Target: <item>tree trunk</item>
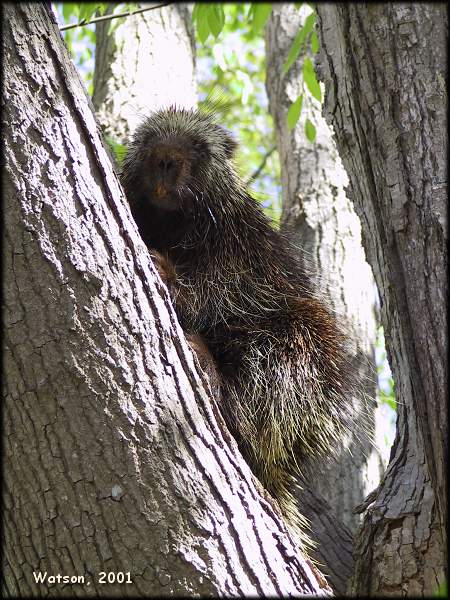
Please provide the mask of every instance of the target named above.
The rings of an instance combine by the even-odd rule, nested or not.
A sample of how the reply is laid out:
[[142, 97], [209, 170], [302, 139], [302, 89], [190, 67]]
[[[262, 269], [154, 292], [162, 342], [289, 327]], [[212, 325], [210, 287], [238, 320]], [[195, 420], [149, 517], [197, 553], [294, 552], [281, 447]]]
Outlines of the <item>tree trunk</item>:
[[[362, 248], [360, 222], [343, 190], [348, 180], [332, 137], [332, 132], [322, 116], [319, 102], [304, 93], [301, 117], [295, 129], [290, 131], [287, 124], [287, 112], [291, 103], [302, 93], [302, 61], [301, 56], [284, 76], [282, 68], [294, 39], [310, 10], [305, 4], [300, 11], [292, 4], [274, 5], [266, 30], [267, 64], [267, 89], [276, 129], [280, 155], [283, 191], [282, 227], [302, 249], [316, 276], [317, 287], [331, 302], [334, 309], [344, 317], [347, 330], [355, 342], [354, 366], [365, 383], [364, 393], [353, 399], [359, 427], [337, 450], [336, 459], [320, 465], [314, 475], [301, 485], [308, 490], [299, 496], [304, 513], [311, 520], [314, 537], [319, 543], [317, 558], [326, 565], [324, 572], [329, 574], [334, 589], [342, 595], [353, 569], [351, 536], [345, 526], [354, 534], [360, 521], [352, 510], [379, 484], [381, 461], [378, 453], [370, 444], [375, 435], [375, 369], [374, 352], [376, 325], [374, 313], [375, 285]], [[306, 139], [304, 128], [306, 117], [316, 125], [317, 137], [313, 144]], [[329, 516], [324, 524], [324, 513]]]
[[445, 395], [447, 385], [446, 294], [446, 178], [446, 57], [447, 13], [446, 4], [361, 4], [350, 4], [318, 4], [320, 44], [320, 73], [326, 85], [325, 116], [335, 131], [339, 152], [350, 179], [350, 193], [362, 223], [366, 255], [373, 268], [381, 299], [381, 314], [398, 403], [397, 435], [391, 454], [391, 460], [375, 501], [367, 512], [359, 538], [354, 594], [432, 595], [443, 580], [446, 562], [446, 455], [447, 421]]
[[[187, 5], [179, 3], [170, 5], [135, 15], [124, 20], [112, 33], [108, 33], [110, 22], [101, 22], [96, 25], [96, 48], [93, 103], [105, 133], [124, 143], [144, 116], [153, 110], [175, 104], [180, 107], [193, 108], [197, 102], [195, 74], [195, 42], [190, 11]], [[115, 5], [110, 5], [110, 13]]]
[[[5, 455], [5, 534], [2, 591], [6, 596], [67, 595], [141, 596], [182, 595], [276, 595], [321, 592], [316, 578], [269, 502], [258, 494], [254, 479], [228, 434], [215, 404], [211, 402], [166, 294], [134, 225], [102, 143], [79, 78], [68, 57], [52, 15], [44, 3], [6, 4], [4, 29], [5, 233], [4, 353]], [[103, 584], [101, 572], [113, 574]], [[83, 577], [77, 582], [58, 578]]]

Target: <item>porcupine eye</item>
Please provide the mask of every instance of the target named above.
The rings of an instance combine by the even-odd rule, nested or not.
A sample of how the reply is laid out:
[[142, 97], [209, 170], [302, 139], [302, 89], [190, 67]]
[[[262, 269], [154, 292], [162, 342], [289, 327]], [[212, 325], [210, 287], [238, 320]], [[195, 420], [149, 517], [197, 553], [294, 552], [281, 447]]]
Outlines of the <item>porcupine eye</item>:
[[197, 158], [203, 161], [208, 159], [209, 155], [209, 150], [207, 144], [198, 141], [193, 143], [194, 153]]

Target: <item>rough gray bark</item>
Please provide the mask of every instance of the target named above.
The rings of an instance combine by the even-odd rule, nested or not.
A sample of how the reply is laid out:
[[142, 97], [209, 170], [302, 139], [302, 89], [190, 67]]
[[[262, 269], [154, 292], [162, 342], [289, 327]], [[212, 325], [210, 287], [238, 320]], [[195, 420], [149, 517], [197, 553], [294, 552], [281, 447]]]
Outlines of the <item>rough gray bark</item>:
[[[104, 149], [82, 85], [68, 57], [56, 25], [45, 3], [21, 3], [5, 6], [4, 40], [5, 226], [4, 259], [4, 400], [5, 500], [2, 593], [8, 596], [65, 595], [141, 596], [182, 595], [275, 595], [320, 592], [319, 584], [269, 502], [258, 494], [251, 474], [225, 430], [218, 411], [209, 398], [167, 296], [135, 227]], [[33, 572], [56, 576], [85, 576], [85, 582], [36, 583]], [[99, 572], [130, 573], [131, 583], [99, 583]]]
[[[376, 325], [374, 313], [375, 285], [361, 245], [360, 222], [343, 190], [348, 180], [332, 137], [332, 132], [322, 116], [320, 103], [304, 92], [302, 115], [295, 129], [290, 131], [287, 124], [287, 112], [291, 103], [302, 93], [302, 56], [284, 76], [282, 68], [294, 39], [310, 10], [306, 5], [300, 11], [292, 4], [274, 5], [266, 30], [267, 68], [266, 85], [277, 134], [283, 189], [282, 227], [297, 242], [314, 272], [318, 288], [330, 299], [333, 307], [345, 320], [347, 330], [355, 341], [354, 365], [365, 384], [361, 394], [353, 399], [359, 430], [354, 430], [337, 451], [335, 459], [320, 465], [312, 478], [301, 485], [308, 490], [299, 496], [303, 510], [312, 523], [314, 538], [318, 541], [317, 558], [326, 565], [324, 572], [330, 574], [330, 580], [335, 590], [342, 594], [353, 569], [352, 552], [352, 536], [344, 527], [355, 533], [359, 520], [352, 510], [379, 484], [381, 460], [371, 441], [375, 432], [375, 369], [374, 352]], [[313, 144], [307, 140], [304, 131], [306, 116], [316, 125], [317, 136]]]
[[354, 571], [354, 561], [353, 556], [354, 538], [349, 530], [336, 515], [333, 509], [315, 489], [311, 484], [300, 480], [302, 489], [298, 494], [299, 503], [302, 514], [306, 516], [309, 521], [313, 539], [318, 543], [317, 548], [310, 551], [312, 557], [317, 563], [331, 586], [334, 593], [338, 595], [345, 595]]
[[362, 223], [366, 254], [374, 272], [381, 298], [381, 315], [398, 402], [397, 434], [388, 468], [375, 500], [367, 512], [360, 534], [353, 591], [357, 594], [432, 595], [443, 580], [446, 566], [446, 459], [447, 421], [445, 393], [447, 388], [446, 289], [446, 265], [447, 98], [445, 89], [447, 33], [447, 9], [445, 3], [381, 4], [355, 4], [317, 4], [321, 47], [319, 72], [326, 85], [325, 116], [335, 131], [339, 152], [350, 179], [350, 193]]
[[197, 102], [195, 74], [195, 43], [189, 6], [185, 4], [172, 3], [167, 6], [135, 15], [124, 20], [112, 33], [108, 34], [109, 22], [101, 22], [96, 25], [96, 48], [93, 103], [104, 132], [122, 143], [126, 142], [129, 135], [144, 116], [153, 110], [175, 104], [180, 107], [193, 108]]

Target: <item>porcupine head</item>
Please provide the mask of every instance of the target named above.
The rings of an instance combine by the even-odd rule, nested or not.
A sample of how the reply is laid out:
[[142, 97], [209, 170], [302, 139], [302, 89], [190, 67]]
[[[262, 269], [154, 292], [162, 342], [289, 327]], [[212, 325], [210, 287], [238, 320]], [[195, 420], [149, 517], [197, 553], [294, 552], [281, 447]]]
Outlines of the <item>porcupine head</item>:
[[[223, 172], [225, 182], [236, 178], [229, 161], [236, 147], [236, 143], [228, 132], [214, 121], [213, 116], [202, 112], [170, 108], [152, 114], [142, 122], [135, 132], [123, 164], [121, 178], [126, 194], [141, 233], [148, 246], [159, 249], [173, 246], [182, 239], [193, 224], [193, 218], [198, 219], [203, 208], [208, 211], [206, 221], [216, 218], [210, 205], [203, 201], [205, 190], [225, 191], [226, 186], [218, 176]], [[220, 212], [220, 205], [214, 209]]]

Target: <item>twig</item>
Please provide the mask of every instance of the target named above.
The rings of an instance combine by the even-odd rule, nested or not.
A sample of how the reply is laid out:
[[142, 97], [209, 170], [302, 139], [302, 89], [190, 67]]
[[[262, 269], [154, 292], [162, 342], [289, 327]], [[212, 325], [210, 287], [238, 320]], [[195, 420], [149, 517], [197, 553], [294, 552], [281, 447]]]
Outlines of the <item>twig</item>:
[[276, 149], [276, 145], [272, 147], [266, 152], [260, 165], [248, 179], [246, 182], [247, 185], [256, 180], [259, 175], [264, 168], [268, 159], [271, 155]]
[[95, 18], [89, 21], [87, 21], [84, 19], [78, 23], [64, 26], [60, 27], [60, 31], [64, 31], [70, 29], [95, 23], [103, 21], [111, 20], [116, 18], [125, 17], [155, 9], [160, 8], [166, 6], [170, 4], [170, 2], [167, 2], [156, 5], [119, 14], [105, 15]]

